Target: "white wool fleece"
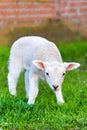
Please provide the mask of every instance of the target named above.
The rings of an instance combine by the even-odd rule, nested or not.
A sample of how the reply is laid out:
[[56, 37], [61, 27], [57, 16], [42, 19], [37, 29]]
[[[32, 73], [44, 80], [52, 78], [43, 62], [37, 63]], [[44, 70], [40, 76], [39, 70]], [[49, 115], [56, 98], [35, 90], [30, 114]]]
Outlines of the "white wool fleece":
[[64, 103], [64, 100], [62, 94], [62, 83], [64, 79], [64, 74], [65, 76], [66, 71], [75, 69], [79, 67], [81, 65], [78, 63], [73, 62], [67, 63], [62, 61], [61, 55], [58, 49], [54, 43], [44, 38], [35, 36], [30, 36], [26, 37], [23, 37], [14, 42], [14, 43], [11, 48], [10, 56], [9, 61], [9, 66], [8, 81], [9, 91], [12, 95], [16, 95], [16, 90], [17, 82], [20, 74], [24, 69], [25, 71], [25, 81], [26, 91], [26, 95], [28, 99], [28, 103], [33, 105], [38, 94], [38, 80], [40, 79], [44, 80], [48, 83], [50, 87], [54, 92], [56, 96], [57, 100], [57, 103]]

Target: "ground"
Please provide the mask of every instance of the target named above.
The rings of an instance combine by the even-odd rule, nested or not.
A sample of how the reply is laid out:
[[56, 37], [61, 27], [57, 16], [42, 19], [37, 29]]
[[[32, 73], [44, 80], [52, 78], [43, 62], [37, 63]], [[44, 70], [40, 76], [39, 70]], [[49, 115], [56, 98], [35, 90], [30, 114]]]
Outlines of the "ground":
[[0, 46], [0, 130], [87, 130], [87, 45], [86, 41], [79, 41], [79, 43], [78, 44], [75, 40], [73, 43], [63, 44], [62, 43], [58, 44], [56, 40], [56, 42], [61, 52], [64, 61], [73, 61], [78, 62], [82, 65], [79, 69], [71, 71], [66, 73], [65, 79], [63, 83], [63, 95], [65, 100], [65, 104], [63, 105], [59, 105], [56, 103], [56, 99], [54, 94], [50, 88], [45, 82], [41, 81], [39, 83], [39, 94], [36, 100], [35, 105], [31, 106], [27, 105], [27, 100], [25, 95], [24, 80], [24, 73], [21, 75], [18, 83], [17, 92], [17, 97], [14, 97], [9, 94], [8, 90], [7, 79], [7, 75], [8, 71], [7, 68], [8, 64], [8, 60], [10, 48], [6, 46], [7, 47]]

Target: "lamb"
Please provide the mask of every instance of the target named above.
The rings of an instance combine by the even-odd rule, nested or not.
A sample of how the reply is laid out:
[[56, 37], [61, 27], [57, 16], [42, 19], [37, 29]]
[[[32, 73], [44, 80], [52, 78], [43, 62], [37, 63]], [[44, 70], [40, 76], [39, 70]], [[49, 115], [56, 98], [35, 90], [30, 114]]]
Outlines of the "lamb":
[[16, 41], [15, 41], [11, 48], [10, 56], [9, 60], [9, 64], [8, 71], [9, 69], [8, 77], [8, 81], [9, 91], [11, 95], [16, 95], [16, 90], [17, 82], [21, 72], [24, 70], [25, 70], [25, 80], [26, 96], [28, 99], [28, 104], [34, 104], [35, 102], [35, 100], [38, 94], [38, 80], [41, 79], [46, 81], [55, 94], [56, 95], [57, 103], [63, 104], [64, 102], [64, 100], [62, 94], [62, 82], [63, 82], [66, 71], [72, 70], [77, 68], [81, 65], [79, 63], [71, 62], [70, 63], [64, 62], [62, 60], [61, 55], [58, 49], [54, 43], [44, 38], [36, 36], [28, 36], [20, 38]]

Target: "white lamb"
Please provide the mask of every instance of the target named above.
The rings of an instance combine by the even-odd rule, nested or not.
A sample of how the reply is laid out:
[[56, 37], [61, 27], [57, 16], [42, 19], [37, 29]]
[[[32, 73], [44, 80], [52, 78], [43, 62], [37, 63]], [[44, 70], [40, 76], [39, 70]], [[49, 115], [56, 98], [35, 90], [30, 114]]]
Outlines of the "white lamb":
[[73, 62], [69, 63], [63, 62], [59, 51], [54, 43], [47, 40], [41, 37], [33, 36], [29, 36], [27, 37], [23, 37], [19, 39], [15, 42], [14, 43], [11, 49], [10, 57], [9, 61], [9, 65], [8, 82], [9, 90], [10, 94], [15, 95], [16, 95], [16, 87], [19, 76], [22, 71], [25, 70], [25, 81], [26, 91], [26, 95], [28, 99], [28, 104], [34, 104], [36, 98], [38, 93], [38, 80], [41, 79], [46, 80], [50, 87], [54, 92], [55, 94], [57, 99], [57, 103], [64, 103], [64, 100], [62, 94], [62, 87], [61, 87], [64, 77], [65, 74], [67, 70], [72, 70], [77, 68], [81, 65], [78, 63]]

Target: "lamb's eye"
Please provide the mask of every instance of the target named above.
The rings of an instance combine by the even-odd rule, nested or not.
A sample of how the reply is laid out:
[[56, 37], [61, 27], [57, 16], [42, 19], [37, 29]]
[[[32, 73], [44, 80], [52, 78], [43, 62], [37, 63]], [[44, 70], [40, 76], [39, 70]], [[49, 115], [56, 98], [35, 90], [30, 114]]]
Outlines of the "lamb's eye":
[[66, 73], [63, 73], [63, 77], [65, 74]]
[[46, 72], [46, 75], [49, 76], [49, 74], [50, 73]]

